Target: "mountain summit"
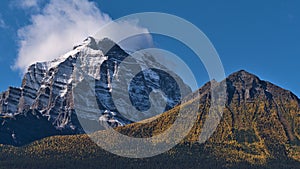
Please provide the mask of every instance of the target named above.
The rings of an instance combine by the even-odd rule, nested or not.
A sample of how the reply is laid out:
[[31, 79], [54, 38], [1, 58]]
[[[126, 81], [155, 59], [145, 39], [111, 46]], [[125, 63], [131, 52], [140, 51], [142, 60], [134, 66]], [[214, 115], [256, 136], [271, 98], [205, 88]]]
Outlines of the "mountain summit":
[[[151, 63], [146, 60], [138, 60], [138, 69], [143, 73], [135, 75], [131, 72], [125, 72], [119, 71], [120, 63], [130, 56], [111, 40], [107, 39], [99, 40], [89, 37], [81, 45], [75, 46], [73, 50], [53, 61], [33, 64], [25, 75], [20, 88], [9, 87], [7, 91], [0, 95], [0, 144], [6, 144], [18, 146], [26, 144], [39, 139], [54, 135], [78, 134], [85, 132], [81, 125], [82, 120], [88, 124], [94, 122], [105, 122], [114, 127], [120, 132], [131, 137], [150, 137], [162, 133], [172, 125], [176, 118], [181, 107], [197, 104], [199, 108], [197, 114], [197, 119], [193, 127], [181, 144], [186, 145], [197, 145], [212, 102], [211, 98], [211, 85], [217, 82], [209, 82], [193, 93], [181, 80], [184, 92], [182, 96], [170, 89], [179, 87], [172, 83], [172, 79], [164, 73], [154, 70], [142, 71], [141, 67]], [[230, 163], [245, 162], [253, 164], [263, 164], [273, 160], [286, 161], [300, 161], [300, 99], [292, 93], [243, 70], [230, 75], [218, 84], [226, 84], [226, 101], [221, 120], [213, 134], [204, 144], [204, 150], [217, 159], [221, 159]], [[160, 101], [150, 98], [149, 94], [156, 89], [160, 89], [165, 92], [167, 102], [165, 108], [166, 112], [155, 118], [146, 120], [145, 123], [133, 123], [141, 114], [123, 114], [115, 107], [111, 92], [118, 91], [118, 103], [122, 103], [126, 110], [131, 103], [139, 110], [147, 110], [151, 103]], [[113, 79], [128, 78], [136, 79], [127, 87], [129, 93], [120, 92], [122, 87], [113, 88], [111, 83]], [[87, 90], [83, 87], [88, 79], [92, 79], [94, 91]], [[97, 100], [97, 110], [91, 109], [89, 99], [95, 97]], [[82, 113], [75, 112], [75, 104], [77, 100], [81, 103], [76, 111], [82, 111]], [[130, 97], [130, 103], [121, 99], [126, 95]], [[103, 130], [95, 133], [103, 135]], [[188, 108], [183, 113], [188, 114]], [[120, 86], [127, 85], [120, 82]], [[106, 140], [111, 143], [114, 140]], [[152, 62], [152, 58], [147, 58]], [[129, 61], [129, 65], [134, 63]]]
[[[66, 163], [68, 163], [67, 168], [86, 168], [87, 164], [92, 164], [91, 168], [99, 167], [108, 168], [117, 164], [122, 168], [136, 168], [140, 167], [147, 168], [191, 168], [264, 168], [268, 169], [285, 168], [299, 168], [300, 160], [300, 112], [299, 99], [291, 92], [281, 88], [269, 82], [262, 80], [256, 76], [243, 70], [230, 75], [220, 83], [222, 84], [226, 83], [227, 88], [226, 93], [226, 101], [222, 117], [216, 129], [209, 139], [201, 143], [198, 142], [206, 122], [211, 105], [211, 85], [217, 82], [208, 82], [198, 90], [184, 98], [182, 102], [159, 116], [146, 120], [142, 123], [133, 123], [117, 127], [114, 129], [127, 136], [139, 138], [147, 138], [161, 134], [168, 129], [175, 121], [180, 110], [185, 114], [190, 114], [189, 109], [190, 105], [199, 105], [196, 120], [191, 130], [187, 133], [185, 138], [176, 146], [164, 153], [150, 158], [140, 159], [132, 159], [123, 157], [119, 157], [107, 152], [97, 145], [86, 135], [59, 136], [49, 137], [19, 148], [8, 146], [1, 146], [0, 151], [0, 157], [4, 159], [12, 159], [14, 165], [20, 166], [24, 166], [24, 160], [30, 164], [42, 161], [43, 164], [66, 168]], [[106, 142], [115, 147], [115, 141], [120, 141], [110, 135], [105, 135], [106, 132], [102, 130], [91, 134], [94, 136], [100, 135]], [[43, 116], [38, 116], [34, 122], [31, 118], [29, 126], [38, 125], [43, 122]], [[5, 126], [12, 128], [18, 128], [18, 125], [13, 125], [7, 121], [1, 127], [1, 134]], [[18, 124], [25, 125], [23, 121], [17, 118]], [[27, 113], [26, 118], [33, 116], [34, 113]], [[135, 149], [134, 145], [125, 147]], [[123, 151], [122, 147], [117, 147], [117, 150]], [[175, 132], [182, 129], [177, 128]], [[36, 168], [41, 168], [38, 164]], [[3, 122], [6, 119], [2, 117]], [[54, 159], [55, 163], [51, 163]], [[3, 136], [1, 140], [3, 143]]]
[[[300, 160], [299, 155], [300, 141], [300, 103], [299, 98], [289, 91], [281, 88], [269, 82], [262, 80], [256, 76], [243, 70], [241, 70], [228, 76], [222, 83], [226, 83], [227, 87], [227, 99], [221, 120], [212, 136], [204, 143], [205, 147], [219, 159], [223, 159], [229, 162], [246, 162], [254, 164], [260, 164], [265, 163], [269, 160]], [[131, 124], [119, 129], [120, 132], [135, 137], [149, 137], [160, 133], [170, 127], [175, 120], [178, 112], [181, 106], [187, 106], [190, 104], [199, 104], [199, 110], [197, 119], [191, 131], [187, 134], [186, 139], [182, 142], [185, 144], [197, 144], [198, 140], [203, 128], [204, 123], [208, 116], [211, 100], [210, 81], [197, 91], [200, 95], [190, 95], [186, 98], [185, 104], [180, 105], [165, 113], [158, 119], [146, 124]]]
[[[39, 62], [30, 66], [25, 74], [20, 88], [11, 87], [0, 95], [0, 143], [4, 144], [23, 145], [38, 139], [53, 135], [76, 134], [87, 132], [81, 126], [82, 122], [86, 124], [98, 123], [99, 120], [108, 124], [114, 127], [121, 126], [134, 122], [139, 114], [130, 114], [125, 117], [117, 110], [112, 97], [112, 92], [120, 90], [120, 86], [124, 84], [112, 88], [112, 81], [118, 77], [131, 78], [135, 76], [129, 69], [125, 72], [118, 71], [120, 63], [129, 56], [127, 53], [111, 40], [107, 38], [100, 40], [88, 37], [83, 43], [75, 47], [69, 52], [52, 61], [46, 62]], [[147, 109], [151, 103], [148, 95], [152, 90], [159, 89], [165, 89], [167, 104], [164, 110], [168, 110], [178, 103], [183, 96], [174, 94], [167, 90], [170, 86], [170, 82], [162, 80], [168, 79], [165, 74], [152, 70], [143, 71], [142, 67], [151, 67], [149, 60], [151, 56], [145, 56], [139, 59], [139, 63], [134, 62], [130, 63], [124, 63], [125, 65], [138, 65], [135, 68], [143, 72], [136, 78], [140, 78], [140, 83], [130, 83], [130, 98], [137, 108], [142, 109]], [[123, 100], [128, 94], [127, 90], [126, 93], [119, 91], [118, 101], [125, 107], [131, 104]], [[180, 81], [184, 95], [191, 93], [191, 90], [182, 80]], [[97, 99], [97, 107], [92, 110], [89, 100], [91, 98]], [[92, 79], [93, 85], [90, 89], [85, 88], [86, 82]], [[146, 93], [140, 93], [136, 91], [145, 91], [141, 89], [146, 89]], [[80, 113], [75, 111], [75, 105]], [[150, 100], [155, 103], [159, 100]]]

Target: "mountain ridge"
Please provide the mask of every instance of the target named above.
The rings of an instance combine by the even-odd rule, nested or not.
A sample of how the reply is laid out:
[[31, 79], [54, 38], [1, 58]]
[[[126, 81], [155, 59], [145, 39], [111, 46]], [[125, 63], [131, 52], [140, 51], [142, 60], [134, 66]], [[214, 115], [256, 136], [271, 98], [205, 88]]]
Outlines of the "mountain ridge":
[[[24, 77], [20, 88], [11, 87], [5, 92], [0, 95], [0, 144], [20, 146], [20, 148], [1, 145], [0, 154], [5, 158], [9, 158], [4, 154], [11, 151], [15, 156], [18, 152], [26, 156], [32, 154], [32, 150], [39, 150], [33, 155], [33, 159], [50, 159], [44, 152], [45, 151], [56, 156], [60, 152], [69, 152], [80, 158], [76, 151], [69, 150], [76, 144], [83, 144], [78, 147], [86, 155], [85, 159], [89, 159], [88, 153], [96, 151], [84, 146], [89, 145], [97, 149], [96, 155], [102, 157], [106, 155], [112, 162], [116, 157], [109, 154], [99, 147], [87, 137], [82, 126], [83, 122], [87, 124], [103, 122], [108, 124], [121, 134], [137, 138], [148, 138], [162, 134], [173, 125], [180, 111], [187, 115], [191, 114], [189, 106], [197, 106], [196, 118], [190, 131], [186, 132], [183, 140], [176, 147], [161, 155], [168, 160], [174, 160], [172, 154], [183, 159], [191, 156], [184, 152], [186, 151], [199, 158], [192, 158], [197, 165], [208, 159], [220, 162], [220, 168], [225, 167], [246, 164], [250, 166], [272, 166], [269, 161], [289, 162], [289, 165], [293, 167], [299, 164], [300, 160], [300, 100], [295, 94], [244, 70], [237, 71], [231, 74], [221, 82], [209, 81], [193, 93], [182, 80], [178, 82], [185, 88], [182, 97], [179, 92], [169, 89], [178, 89], [178, 84], [173, 84], [172, 78], [168, 78], [166, 73], [152, 69], [144, 71], [141, 67], [147, 66], [148, 61], [154, 61], [146, 56], [136, 62], [129, 62], [129, 65], [135, 63], [140, 64], [138, 68], [142, 73], [136, 76], [131, 72], [118, 72], [118, 67], [129, 55], [111, 40], [107, 39], [99, 40], [90, 37], [81, 45], [75, 46], [72, 51], [50, 62], [39, 62], [30, 66]], [[164, 91], [169, 101], [165, 107], [166, 112], [141, 122], [128, 119], [118, 111], [111, 94], [112, 90], [121, 91], [121, 88], [112, 88], [111, 81], [119, 75], [125, 78], [134, 77], [135, 81], [129, 87], [129, 95], [134, 102], [137, 109], [145, 110], [150, 106], [150, 102], [160, 102], [148, 96], [153, 90], [160, 89]], [[217, 112], [221, 121], [213, 119], [212, 123], [217, 123], [217, 127], [211, 136], [202, 140], [201, 136], [210, 112], [210, 108], [216, 100], [212, 95], [217, 94], [217, 90], [212, 93], [212, 85], [216, 88], [226, 86], [225, 96], [226, 100], [221, 112]], [[119, 140], [102, 130], [97, 131], [93, 130], [88, 135], [94, 138], [100, 137], [112, 146]], [[86, 89], [85, 83], [91, 78], [95, 93]], [[98, 107], [95, 111], [87, 98], [96, 98]], [[184, 124], [178, 126], [173, 134], [179, 135]], [[209, 158], [197, 155], [196, 150], [205, 153]], [[119, 92], [118, 98], [122, 98], [125, 93]], [[75, 114], [75, 103], [79, 103], [78, 107]], [[173, 141], [171, 137], [169, 140], [155, 140], [159, 141]], [[139, 115], [131, 115], [134, 120]], [[123, 108], [127, 109], [129, 105], [125, 104]], [[60, 146], [65, 144], [69, 149]], [[58, 135], [72, 135], [70, 136], [56, 136]], [[212, 127], [215, 124], [207, 124]], [[116, 150], [122, 151], [122, 147]], [[43, 147], [42, 151], [37, 149]], [[125, 85], [123, 82], [118, 85]]]
[[[227, 82], [227, 90], [228, 100], [225, 106], [221, 121], [213, 135], [204, 143], [208, 146], [211, 145], [212, 147], [219, 144], [219, 148], [213, 148], [215, 152], [225, 151], [229, 146], [231, 154], [226, 155], [237, 156], [239, 152], [244, 156], [243, 160], [250, 162], [259, 161], [269, 159], [286, 159], [292, 157], [298, 159], [298, 155], [291, 155], [291, 151], [293, 146], [299, 147], [300, 112], [299, 99], [291, 92], [265, 81], [260, 80], [258, 77], [244, 71], [240, 71], [231, 75], [227, 79], [222, 82]], [[135, 137], [150, 137], [166, 130], [174, 121], [180, 106], [178, 106], [162, 115], [163, 117], [153, 121], [148, 124], [130, 124], [118, 130], [120, 132]], [[200, 100], [199, 112], [197, 121], [192, 129], [187, 136], [184, 142], [193, 144], [198, 142], [202, 127], [208, 115], [210, 102], [208, 98], [210, 98], [209, 83], [208, 83], [198, 90], [201, 93], [199, 98], [189, 97], [193, 100]], [[247, 83], [242, 83], [241, 76], [247, 79]], [[230, 158], [224, 157], [224, 152], [218, 155], [226, 159], [230, 160]], [[241, 150], [235, 150], [234, 147], [235, 147]]]
[[[230, 75], [220, 83], [226, 83], [228, 100], [224, 109], [222, 118], [216, 130], [210, 138], [201, 144], [198, 141], [204, 123], [208, 115], [210, 104], [210, 81], [196, 91], [200, 93], [197, 98], [193, 98], [193, 95], [189, 95], [186, 101], [159, 116], [149, 120], [144, 123], [134, 123], [114, 128], [119, 132], [130, 137], [145, 138], [151, 137], [162, 133], [173, 124], [181, 106], [188, 106], [194, 103], [199, 103], [199, 110], [196, 122], [185, 138], [177, 146], [166, 152], [158, 156], [145, 159], [131, 159], [115, 156], [105, 151], [99, 147], [86, 135], [60, 136], [49, 137], [20, 148], [9, 148], [3, 145], [1, 151], [8, 150], [22, 154], [45, 161], [51, 159], [63, 159], [63, 161], [69, 161], [60, 152], [70, 154], [70, 159], [75, 158], [80, 161], [79, 164], [86, 167], [84, 161], [91, 161], [96, 166], [102, 166], [111, 165], [117, 161], [123, 167], [127, 168], [141, 166], [148, 168], [157, 167], [172, 168], [177, 167], [228, 168], [266, 168], [270, 169], [283, 168], [298, 168], [300, 161], [300, 146], [299, 142], [300, 130], [300, 112], [299, 99], [291, 92], [281, 88], [269, 82], [263, 80], [252, 74], [243, 70], [234, 73]], [[112, 137], [108, 135], [106, 141], [113, 145], [116, 140]], [[101, 130], [93, 134], [104, 134]], [[73, 147], [77, 147], [78, 151], [73, 150]], [[44, 155], [48, 152], [51, 156]], [[68, 163], [71, 167], [72, 162]], [[54, 164], [47, 163], [49, 166]]]
[[[124, 78], [134, 77], [134, 72], [119, 72], [118, 69], [122, 61], [130, 56], [119, 46], [111, 40], [107, 38], [99, 40], [89, 36], [82, 44], [76, 46], [70, 51], [65, 54], [60, 56], [52, 61], [44, 62], [38, 62], [30, 66], [24, 76], [21, 87], [17, 88], [9, 86], [8, 90], [0, 94], [0, 137], [1, 135], [0, 143], [18, 145], [27, 144], [35, 139], [39, 139], [45, 136], [69, 134], [78, 134], [87, 132], [82, 123], [91, 123], [106, 122], [113, 127], [125, 125], [131, 123], [138, 118], [137, 114], [126, 114], [126, 117], [118, 111], [112, 97], [112, 80], [118, 77], [118, 74]], [[133, 91], [140, 91], [145, 88], [148, 90], [143, 94], [132, 92], [130, 94], [130, 99], [134, 99], [136, 103], [135, 106], [141, 109], [149, 107], [151, 101], [157, 104], [158, 100], [149, 98], [148, 93], [157, 88], [162, 88], [167, 95], [166, 111], [178, 103], [181, 96], [179, 93], [171, 93], [168, 88], [177, 86], [169, 82], [165, 81], [167, 75], [150, 69], [145, 72], [142, 67], [151, 67], [150, 56], [143, 56], [139, 61], [133, 60], [128, 61], [122, 65], [130, 69], [131, 64], [134, 65], [142, 72], [136, 80], [143, 79], [140, 83], [134, 83], [129, 86]], [[30, 120], [34, 121], [41, 116], [46, 125], [42, 123], [35, 128], [43, 128], [46, 133], [41, 133], [31, 134], [31, 138], [25, 137], [24, 133], [31, 133], [25, 128], [33, 128], [22, 121]], [[120, 92], [117, 101], [122, 102], [124, 107], [130, 107], [132, 103], [127, 103], [124, 99], [127, 93]], [[183, 95], [187, 95], [192, 90], [179, 78], [183, 91]], [[93, 109], [86, 109], [91, 107], [87, 98], [93, 98], [98, 101]], [[123, 86], [128, 84], [120, 84], [113, 89], [119, 91]], [[26, 125], [22, 127], [16, 127], [17, 122]], [[87, 90], [86, 86], [87, 82], [93, 86]], [[57, 132], [46, 132], [54, 127]], [[164, 66], [152, 60], [153, 64], [157, 64], [164, 68]], [[157, 80], [153, 83], [148, 83], [153, 79]], [[34, 116], [25, 116], [29, 112]]]

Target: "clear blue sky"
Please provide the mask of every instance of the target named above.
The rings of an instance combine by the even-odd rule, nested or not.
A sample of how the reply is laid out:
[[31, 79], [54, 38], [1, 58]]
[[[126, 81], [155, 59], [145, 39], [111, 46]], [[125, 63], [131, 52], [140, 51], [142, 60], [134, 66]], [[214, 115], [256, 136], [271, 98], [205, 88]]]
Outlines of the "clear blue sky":
[[[267, 80], [291, 91], [300, 97], [300, 80], [299, 76], [300, 60], [300, 1], [294, 0], [284, 1], [280, 0], [266, 1], [242, 1], [238, 0], [222, 1], [209, 0], [200, 2], [196, 0], [192, 1], [175, 1], [168, 0], [162, 1], [154, 0], [150, 1], [132, 0], [128, 1], [106, 0], [95, 1], [102, 12], [107, 13], [114, 19], [130, 14], [138, 12], [163, 12], [173, 14], [183, 18], [191, 22], [201, 29], [208, 37], [214, 45], [221, 59], [227, 76], [228, 75], [240, 69], [244, 69], [257, 75], [261, 78]], [[0, 19], [4, 20], [4, 25], [0, 23], [0, 91], [6, 90], [8, 86], [20, 86], [21, 81], [20, 72], [10, 68], [14, 64], [17, 54], [18, 47], [17, 30], [22, 27], [30, 23], [30, 12], [16, 7], [9, 0], [0, 0]], [[183, 58], [190, 53], [181, 51], [177, 46], [177, 42], [165, 43], [157, 42], [159, 47], [164, 47], [177, 54]], [[191, 61], [187, 61], [194, 72], [198, 70], [201, 75], [204, 70], [202, 64]], [[203, 77], [198, 76], [199, 87], [207, 80], [203, 74]]]

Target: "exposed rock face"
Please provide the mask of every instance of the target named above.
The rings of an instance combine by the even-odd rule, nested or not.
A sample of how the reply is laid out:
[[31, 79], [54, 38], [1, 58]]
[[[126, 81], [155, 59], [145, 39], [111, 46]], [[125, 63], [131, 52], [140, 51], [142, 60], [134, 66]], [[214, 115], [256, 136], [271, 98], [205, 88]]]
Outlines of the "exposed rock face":
[[[242, 145], [249, 143], [248, 147], [250, 150], [251, 144], [256, 148], [255, 153], [261, 152], [259, 154], [275, 158], [285, 158], [293, 156], [288, 150], [293, 146], [300, 146], [300, 103], [299, 98], [289, 91], [281, 88], [269, 82], [261, 80], [257, 77], [245, 71], [240, 71], [229, 76], [226, 81], [228, 87], [227, 91], [228, 95], [228, 100], [223, 120], [220, 126], [223, 126], [223, 137], [226, 132], [228, 137], [235, 140]], [[263, 151], [259, 150], [259, 149], [262, 144], [264, 146]], [[226, 127], [225, 121], [229, 123], [230, 128]]]
[[[252, 131], [256, 130], [263, 135], [256, 137], [270, 138], [266, 140], [274, 142], [291, 143], [299, 143], [299, 135], [300, 119], [298, 113], [300, 113], [300, 103], [299, 98], [289, 91], [281, 88], [269, 82], [263, 81], [257, 77], [245, 71], [240, 71], [234, 74], [233, 74], [227, 78], [228, 94], [228, 109], [230, 110], [232, 118], [232, 127], [235, 129], [242, 130], [247, 129]], [[255, 122], [257, 126], [252, 126]], [[266, 133], [271, 131], [275, 133]]]
[[21, 95], [21, 90], [22, 89], [18, 88], [9, 87], [8, 91], [5, 92], [0, 95], [0, 101], [1, 99], [0, 105], [1, 103], [0, 111], [2, 112], [6, 112], [6, 114], [8, 114], [12, 115], [16, 112], [18, 112], [18, 106]]
[[[247, 162], [255, 164], [260, 163], [264, 163], [268, 160], [300, 160], [299, 155], [300, 141], [300, 102], [299, 98], [289, 91], [281, 88], [269, 82], [261, 80], [256, 76], [243, 70], [232, 74], [220, 83], [226, 83], [227, 87], [227, 101], [223, 110], [223, 115], [221, 120], [213, 134], [204, 144], [218, 159], [221, 158], [233, 162]], [[185, 106], [199, 103], [199, 110], [197, 120], [193, 128], [189, 133], [184, 141], [187, 144], [193, 144], [197, 143], [208, 115], [211, 102], [211, 90], [210, 92], [211, 81], [197, 91], [184, 99]], [[134, 137], [148, 137], [154, 134], [158, 134], [170, 127], [176, 118], [180, 105], [165, 113], [156, 120], [146, 124], [131, 124], [119, 129], [121, 133]]]
[[[136, 75], [130, 73], [118, 72], [118, 68], [121, 62], [130, 55], [109, 39], [96, 40], [90, 36], [80, 45], [74, 47], [73, 50], [52, 61], [33, 64], [29, 68], [23, 79], [21, 88], [15, 88], [11, 87], [5, 92], [0, 95], [0, 143], [18, 145], [22, 145], [37, 139], [52, 135], [61, 134], [76, 134], [85, 132], [79, 123], [78, 118], [89, 121], [103, 121], [114, 127], [132, 123], [135, 119], [134, 115], [129, 119], [123, 116], [114, 105], [114, 101], [111, 95], [112, 90], [119, 91], [118, 86], [114, 89], [111, 83], [120, 75], [132, 78]], [[161, 89], [166, 95], [167, 104], [164, 109], [167, 110], [178, 104], [183, 96], [179, 93], [175, 93], [170, 92], [178, 89], [176, 84], [172, 86], [166, 74], [161, 74], [151, 70], [142, 71], [142, 66], [150, 63], [144, 61], [152, 58], [144, 57], [139, 62], [141, 74], [137, 78], [137, 83], [131, 83], [129, 93], [131, 101], [137, 109], [146, 110], [150, 107], [151, 102], [145, 102], [144, 98], [148, 98], [152, 90]], [[80, 85], [84, 85], [87, 79], [92, 79], [94, 83], [91, 90], [79, 91], [86, 88], [80, 88]], [[97, 109], [89, 110], [89, 98], [97, 98]], [[80, 102], [84, 113], [76, 114], [75, 110], [74, 99]], [[190, 88], [184, 84], [182, 80], [179, 83], [184, 86], [182, 94], [186, 95], [191, 92]], [[128, 94], [121, 90], [120, 95], [120, 101]], [[31, 133], [29, 137], [25, 137], [26, 133]], [[159, 77], [154, 82], [155, 77]], [[125, 107], [130, 105], [124, 105]]]

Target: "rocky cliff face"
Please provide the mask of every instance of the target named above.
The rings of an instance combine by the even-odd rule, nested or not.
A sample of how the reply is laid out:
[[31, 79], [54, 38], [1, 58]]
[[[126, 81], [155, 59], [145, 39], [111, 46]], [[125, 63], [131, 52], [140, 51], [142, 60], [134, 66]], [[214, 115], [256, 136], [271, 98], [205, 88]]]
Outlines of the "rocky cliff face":
[[[78, 118], [87, 123], [101, 121], [107, 123], [113, 127], [120, 126], [131, 123], [137, 119], [138, 114], [127, 114], [125, 118], [118, 110], [112, 97], [112, 91], [118, 91], [119, 87], [112, 88], [112, 81], [121, 76], [124, 78], [131, 78], [135, 77], [135, 79], [129, 86], [129, 90], [127, 93], [123, 91], [119, 91], [118, 103], [124, 103], [123, 107], [129, 107], [129, 104], [133, 104], [137, 110], [147, 110], [155, 100], [149, 100], [149, 94], [156, 89], [160, 89], [165, 93], [167, 103], [164, 110], [167, 110], [179, 103], [182, 97], [180, 93], [172, 92], [176, 89], [176, 83], [171, 83], [170, 79], [168, 75], [151, 69], [143, 70], [142, 67], [151, 64], [149, 56], [140, 58], [137, 64], [140, 72], [136, 77], [130, 71], [118, 72], [118, 68], [121, 62], [130, 55], [109, 39], [97, 40], [89, 36], [81, 45], [74, 46], [73, 50], [52, 61], [37, 63], [30, 66], [24, 77], [20, 88], [11, 87], [0, 95], [0, 143], [18, 145], [22, 145], [37, 139], [52, 135], [61, 134], [76, 134], [85, 132], [79, 123]], [[85, 85], [87, 79], [93, 82], [90, 90], [85, 90], [79, 85]], [[182, 93], [186, 95], [191, 92], [190, 88], [183, 83], [183, 81], [179, 81], [184, 88]], [[97, 107], [91, 110], [93, 108], [89, 103], [90, 98], [96, 98], [97, 102]], [[74, 100], [81, 104], [76, 106], [83, 109], [80, 114], [76, 113]], [[126, 102], [121, 99], [130, 96], [131, 103]], [[168, 90], [173, 86], [174, 90]]]
[[[170, 128], [178, 115], [179, 108], [185, 107], [189, 108], [192, 104], [199, 105], [198, 115], [193, 127], [182, 142], [177, 146], [166, 152], [160, 155], [153, 157], [141, 159], [132, 159], [124, 157], [118, 157], [104, 150], [89, 139], [91, 138], [86, 135], [78, 135], [54, 137], [50, 137], [21, 148], [17, 148], [8, 146], [0, 146], [0, 156], [3, 160], [3, 164], [10, 167], [14, 165], [23, 167], [25, 161], [29, 164], [36, 164], [36, 168], [40, 168], [42, 163], [53, 167], [53, 163], [60, 167], [79, 168], [86, 168], [87, 161], [95, 167], [108, 168], [117, 164], [122, 168], [142, 168], [154, 168], [223, 168], [239, 168], [290, 169], [295, 169], [299, 168], [300, 160], [300, 109], [299, 100], [294, 94], [271, 83], [260, 79], [256, 76], [245, 71], [237, 71], [221, 82], [227, 84], [227, 99], [222, 118], [217, 128], [211, 137], [202, 144], [198, 143], [200, 133], [203, 132], [203, 125], [207, 118], [211, 102], [211, 83], [209, 82], [197, 91], [199, 94], [192, 94], [185, 98], [183, 103], [164, 113], [161, 116], [143, 121], [146, 123], [135, 123], [115, 128], [116, 130], [128, 136], [141, 138], [148, 138], [154, 135], [158, 135]], [[119, 141], [119, 137], [113, 138], [112, 135], [108, 135], [107, 142], [113, 145]], [[105, 131], [100, 131], [93, 134], [105, 135]], [[33, 122], [36, 124], [42, 123], [43, 119]], [[189, 109], [183, 109], [186, 114], [190, 113]], [[155, 140], [154, 145], [159, 146]], [[119, 151], [123, 148], [117, 146]]]
[[[300, 161], [299, 155], [300, 141], [300, 102], [299, 98], [289, 91], [281, 88], [269, 82], [260, 79], [256, 76], [243, 70], [232, 74], [220, 83], [226, 83], [227, 87], [227, 100], [223, 111], [223, 115], [221, 120], [213, 134], [209, 139], [205, 141], [204, 145], [217, 159], [225, 159], [226, 161], [235, 163], [240, 162], [248, 162], [254, 164], [261, 164], [265, 163], [269, 160], [295, 160]], [[205, 122], [208, 116], [209, 110], [211, 103], [211, 94], [210, 89], [211, 83], [209, 82], [197, 91], [200, 94], [192, 94], [185, 98], [183, 107], [192, 104], [199, 104], [199, 110], [197, 119], [192, 130], [188, 133], [186, 139], [182, 142], [185, 144], [197, 144]], [[166, 129], [170, 127], [176, 118], [178, 111], [179, 105], [173, 109], [165, 113], [156, 120], [146, 124], [131, 124], [119, 129], [121, 133], [129, 135], [133, 137], [148, 137], [162, 132]]]

